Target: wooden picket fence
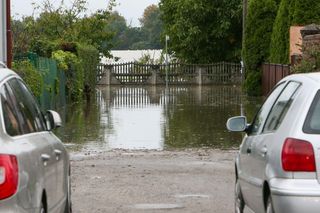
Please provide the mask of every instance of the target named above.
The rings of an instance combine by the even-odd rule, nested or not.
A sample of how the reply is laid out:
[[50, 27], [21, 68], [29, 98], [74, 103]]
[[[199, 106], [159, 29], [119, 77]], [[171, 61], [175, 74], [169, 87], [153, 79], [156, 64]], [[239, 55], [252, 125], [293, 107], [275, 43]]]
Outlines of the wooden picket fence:
[[[167, 65], [161, 64], [140, 64], [132, 62], [131, 63], [115, 64], [99, 64], [98, 69], [97, 82], [99, 82], [104, 75], [108, 72], [121, 84], [147, 84], [148, 80], [152, 75], [155, 72], [164, 83], [168, 77], [168, 84], [195, 84], [200, 76], [202, 84], [241, 84], [242, 80], [241, 63], [234, 63], [222, 62], [211, 64], [191, 64], [171, 63]], [[168, 72], [166, 76], [166, 68]]]

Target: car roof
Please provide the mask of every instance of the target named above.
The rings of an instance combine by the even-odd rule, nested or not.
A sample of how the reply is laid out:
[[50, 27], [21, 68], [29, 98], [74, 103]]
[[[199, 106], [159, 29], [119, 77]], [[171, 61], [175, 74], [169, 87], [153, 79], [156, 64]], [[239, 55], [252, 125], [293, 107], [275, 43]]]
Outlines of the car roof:
[[17, 76], [17, 74], [13, 71], [7, 68], [0, 68], [0, 82], [1, 82], [5, 79], [10, 76]]
[[310, 73], [306, 73], [294, 74], [288, 76], [281, 80], [282, 81], [293, 80], [297, 80], [305, 82], [309, 82], [320, 83], [320, 72], [314, 72]]

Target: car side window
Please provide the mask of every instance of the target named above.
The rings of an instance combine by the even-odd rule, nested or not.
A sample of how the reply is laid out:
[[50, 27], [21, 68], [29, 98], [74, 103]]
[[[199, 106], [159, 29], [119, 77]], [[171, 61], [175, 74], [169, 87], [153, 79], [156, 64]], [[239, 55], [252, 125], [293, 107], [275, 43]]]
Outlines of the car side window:
[[284, 118], [294, 99], [296, 92], [301, 84], [297, 82], [289, 82], [279, 97], [276, 101], [272, 108], [266, 121], [265, 126], [263, 132], [265, 133], [272, 132], [278, 129], [279, 126]]
[[266, 119], [271, 109], [278, 97], [282, 91], [285, 85], [284, 81], [283, 83], [279, 84], [272, 92], [266, 100], [256, 115], [254, 120], [251, 126], [250, 127], [250, 135], [255, 135], [262, 131], [263, 123]]
[[17, 136], [22, 134], [22, 130], [21, 126], [19, 122], [19, 117], [16, 110], [15, 105], [15, 98], [8, 90], [7, 86], [3, 85], [0, 90], [1, 101], [3, 117], [4, 121], [5, 129], [8, 135], [13, 136]]
[[10, 86], [16, 98], [17, 102], [17, 109], [19, 114], [20, 112], [23, 118], [22, 124], [23, 122], [23, 131], [25, 134], [29, 133], [45, 131], [45, 126], [43, 117], [40, 110], [37, 105], [32, 94], [29, 91], [23, 82], [15, 78], [12, 79], [7, 82]]
[[306, 118], [303, 128], [303, 132], [307, 133], [308, 134], [320, 134], [320, 91], [318, 91], [313, 101]]

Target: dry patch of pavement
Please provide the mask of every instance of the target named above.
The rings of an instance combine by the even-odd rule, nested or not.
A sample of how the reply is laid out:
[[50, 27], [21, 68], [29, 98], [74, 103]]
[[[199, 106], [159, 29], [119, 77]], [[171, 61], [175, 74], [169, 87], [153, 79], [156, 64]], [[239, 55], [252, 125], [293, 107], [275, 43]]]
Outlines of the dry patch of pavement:
[[237, 151], [210, 150], [203, 149], [197, 150], [172, 151], [135, 151], [117, 150], [108, 152], [94, 153], [71, 153], [72, 179], [72, 199], [74, 212], [79, 213], [108, 213], [165, 212], [179, 213], [194, 212], [217, 213], [234, 212], [234, 159]]

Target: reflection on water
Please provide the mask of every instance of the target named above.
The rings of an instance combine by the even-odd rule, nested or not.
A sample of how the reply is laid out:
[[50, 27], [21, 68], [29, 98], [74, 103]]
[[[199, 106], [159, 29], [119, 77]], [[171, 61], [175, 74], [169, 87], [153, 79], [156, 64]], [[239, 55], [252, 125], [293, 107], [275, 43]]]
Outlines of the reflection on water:
[[97, 89], [97, 99], [95, 103], [87, 104], [77, 107], [71, 106], [61, 111], [66, 125], [58, 131], [58, 135], [68, 144], [73, 144], [72, 149], [80, 150], [85, 149], [94, 151], [116, 149], [155, 149], [159, 150], [175, 148], [192, 148], [199, 147], [222, 148], [235, 148], [239, 146], [241, 139], [241, 134], [230, 133], [226, 130], [225, 125], [227, 119], [232, 116], [238, 115], [243, 112], [251, 119], [261, 101], [260, 99], [249, 99], [242, 95], [240, 88], [231, 86], [197, 87], [170, 87], [166, 89], [165, 87], [102, 87]]

